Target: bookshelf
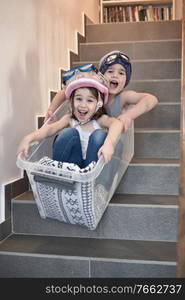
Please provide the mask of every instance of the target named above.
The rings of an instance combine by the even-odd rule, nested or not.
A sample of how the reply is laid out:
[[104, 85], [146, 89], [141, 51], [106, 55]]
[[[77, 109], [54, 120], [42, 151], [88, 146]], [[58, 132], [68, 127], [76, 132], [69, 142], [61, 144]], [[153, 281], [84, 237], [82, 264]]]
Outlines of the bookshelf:
[[124, 22], [152, 21], [157, 21], [170, 20], [174, 19], [174, 10], [175, 0], [129, 0], [131, 1], [126, 0], [122, 0], [117, 1], [111, 0], [100, 0], [100, 8], [101, 12], [100, 19], [101, 23]]

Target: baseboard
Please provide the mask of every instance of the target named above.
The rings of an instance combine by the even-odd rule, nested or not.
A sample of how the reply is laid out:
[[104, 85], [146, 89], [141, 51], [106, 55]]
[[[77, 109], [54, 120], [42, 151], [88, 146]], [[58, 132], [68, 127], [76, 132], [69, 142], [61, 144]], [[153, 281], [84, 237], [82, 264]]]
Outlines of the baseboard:
[[[11, 216], [11, 200], [24, 193], [30, 190], [30, 186], [26, 171], [24, 171], [23, 176], [23, 178], [17, 180], [9, 183], [4, 186], [5, 194], [4, 192], [5, 198], [5, 220], [4, 222], [0, 224], [0, 241], [5, 238], [10, 234], [11, 234], [11, 221], [12, 223]], [[39, 129], [43, 124], [44, 118], [44, 117], [39, 116], [37, 121], [37, 125]], [[56, 93], [52, 91], [51, 93], [50, 91], [50, 100], [52, 101], [53, 96], [54, 97]]]
[[4, 240], [7, 237], [12, 233], [12, 228], [11, 217], [7, 219], [2, 223], [0, 225], [0, 241]]
[[9, 183], [4, 186], [5, 194], [4, 192], [5, 198], [5, 220], [4, 222], [0, 224], [0, 240], [4, 239], [5, 238], [9, 235], [11, 234], [11, 221], [12, 223], [11, 216], [11, 200], [21, 194], [29, 190], [29, 181], [26, 172], [24, 172], [23, 178], [17, 180], [13, 182]]

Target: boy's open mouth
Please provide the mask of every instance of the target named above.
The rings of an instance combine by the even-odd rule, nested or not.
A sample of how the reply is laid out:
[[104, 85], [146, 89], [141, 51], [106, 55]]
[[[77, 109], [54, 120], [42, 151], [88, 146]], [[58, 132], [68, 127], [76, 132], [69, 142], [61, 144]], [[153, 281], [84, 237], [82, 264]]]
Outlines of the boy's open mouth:
[[118, 82], [114, 80], [111, 80], [110, 83], [110, 88], [117, 88], [118, 86]]

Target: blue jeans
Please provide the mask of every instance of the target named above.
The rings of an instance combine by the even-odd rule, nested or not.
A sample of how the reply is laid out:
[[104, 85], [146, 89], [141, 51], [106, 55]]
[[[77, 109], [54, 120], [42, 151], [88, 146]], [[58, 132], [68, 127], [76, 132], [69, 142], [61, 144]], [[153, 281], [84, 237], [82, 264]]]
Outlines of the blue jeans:
[[53, 145], [53, 159], [59, 161], [72, 163], [76, 164], [81, 168], [83, 168], [93, 161], [97, 161], [98, 159], [97, 153], [99, 149], [103, 144], [106, 137], [107, 133], [105, 130], [101, 129], [97, 129], [93, 131], [89, 138], [87, 150], [86, 157], [87, 158], [83, 159], [79, 132], [74, 128], [66, 128], [61, 131], [61, 132], [55, 139]]

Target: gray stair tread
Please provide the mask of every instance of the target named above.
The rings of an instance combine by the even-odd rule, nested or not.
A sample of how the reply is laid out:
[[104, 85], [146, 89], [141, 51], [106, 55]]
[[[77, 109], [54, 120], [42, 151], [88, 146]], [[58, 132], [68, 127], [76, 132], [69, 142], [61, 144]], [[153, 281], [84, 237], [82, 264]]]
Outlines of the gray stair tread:
[[[163, 22], [159, 21], [147, 22], [127, 22], [113, 23], [93, 24], [89, 24], [86, 29], [87, 35], [87, 42], [96, 41], [119, 41], [121, 36], [121, 39], [126, 41], [131, 40], [147, 40], [145, 39], [151, 40], [181, 38], [181, 28], [182, 20], [174, 20], [172, 21], [167, 21]], [[132, 34], [129, 33], [132, 32]]]
[[[180, 62], [181, 60], [181, 58], [166, 58], [168, 59], [161, 58], [163, 59], [159, 58], [153, 58], [149, 59], [150, 58], [146, 59], [132, 59], [132, 63], [135, 62], [159, 62], [164, 61], [169, 62], [173, 61], [176, 62], [176, 61]], [[79, 61], [74, 61], [73, 64], [74, 66], [88, 63], [90, 62], [86, 60], [81, 60]], [[94, 64], [98, 65], [99, 63], [99, 61], [97, 60], [92, 61], [91, 59], [91, 63]]]
[[[152, 79], [148, 78], [150, 79], [132, 79], [132, 82], [144, 82], [142, 81], [147, 82], [158, 82], [162, 83], [165, 82], [163, 83], [168, 82], [173, 82], [171, 83], [175, 82], [179, 82], [182, 80], [179, 78], [170, 78], [156, 79]], [[152, 58], [151, 60], [153, 60]]]
[[126, 53], [129, 53], [129, 57], [132, 59], [145, 59], [150, 58], [154, 59], [158, 58], [160, 59], [165, 58], [163, 59], [172, 58], [181, 58], [181, 39], [170, 39], [168, 40], [154, 40], [130, 41], [126, 42], [126, 41], [108, 42], [102, 43], [104, 42], [95, 42], [84, 44], [86, 43], [80, 43], [80, 60], [94, 60], [99, 59], [106, 53], [114, 50], [115, 49], [122, 51]]
[[103, 259], [132, 260], [164, 262], [176, 262], [176, 243], [172, 242], [146, 241], [106, 239], [83, 238], [46, 236], [32, 235], [25, 235], [13, 234], [3, 242], [0, 245], [0, 254], [25, 254], [29, 255], [64, 256], [70, 257]]
[[154, 128], [156, 127], [152, 128], [148, 128], [147, 127], [143, 128], [136, 128], [135, 127], [134, 132], [150, 132], [148, 133], [152, 132], [167, 133], [169, 132], [174, 133], [178, 132], [179, 134], [180, 130], [181, 129], [174, 129], [168, 128], [170, 129], [164, 128], [156, 128], [158, 127]]
[[177, 205], [178, 203], [178, 196], [164, 195], [145, 195], [127, 194], [115, 194], [111, 201], [111, 204], [128, 204], [135, 205], [133, 204], [142, 205]]
[[[147, 195], [127, 194], [121, 194], [117, 193], [119, 194], [114, 194], [110, 202], [110, 204], [127, 204], [136, 205], [134, 204], [141, 205], [177, 205], [178, 203], [178, 196], [170, 195]], [[32, 191], [27, 191], [12, 200], [16, 202], [21, 201], [27, 201], [27, 202], [31, 201], [35, 201], [34, 196]]]
[[84, 43], [80, 43], [80, 45], [86, 46], [87, 45], [97, 45], [101, 44], [106, 45], [112, 44], [117, 45], [124, 43], [125, 44], [129, 43], [130, 45], [130, 43], [134, 44], [138, 43], [136, 44], [142, 43], [140, 44], [147, 43], [152, 43], [163, 42], [161, 43], [181, 41], [181, 39], [179, 38], [172, 38], [174, 39], [170, 38], [172, 39], [164, 39], [166, 40], [162, 39], [148, 40], [139, 40], [127, 41], [123, 40], [123, 42], [120, 38], [120, 41], [112, 41], [98, 42], [94, 41], [96, 42], [88, 42]]
[[140, 158], [134, 157], [131, 162], [131, 164], [179, 164], [179, 159], [173, 159], [157, 158]]

